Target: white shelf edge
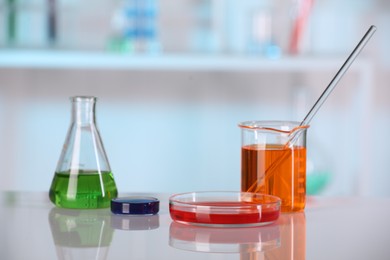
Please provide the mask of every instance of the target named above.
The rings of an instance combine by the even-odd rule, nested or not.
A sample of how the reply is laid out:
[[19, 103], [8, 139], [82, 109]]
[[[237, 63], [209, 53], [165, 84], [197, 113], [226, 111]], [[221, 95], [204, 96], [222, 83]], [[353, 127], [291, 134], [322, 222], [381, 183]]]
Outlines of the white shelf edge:
[[[342, 64], [346, 57], [319, 57], [315, 56], [299, 57], [283, 57], [273, 60], [260, 57], [217, 55], [153, 55], [124, 55], [99, 52], [63, 51], [50, 51], [0, 50], [0, 68], [7, 68], [58, 69], [104, 69], [108, 70], [113, 69], [142, 70], [192, 70], [207, 71], [211, 70], [224, 71], [228, 70], [241, 71], [311, 71], [337, 70]], [[365, 68], [370, 61], [359, 57], [351, 68], [360, 69]]]

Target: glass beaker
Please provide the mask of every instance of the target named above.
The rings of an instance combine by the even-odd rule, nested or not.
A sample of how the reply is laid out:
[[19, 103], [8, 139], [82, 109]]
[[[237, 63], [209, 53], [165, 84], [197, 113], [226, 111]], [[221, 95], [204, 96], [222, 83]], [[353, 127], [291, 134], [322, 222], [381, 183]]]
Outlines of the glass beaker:
[[281, 212], [290, 212], [301, 211], [305, 209], [306, 186], [306, 131], [309, 126], [299, 126], [299, 122], [285, 121], [247, 121], [239, 124], [241, 131], [242, 138], [241, 153], [241, 191], [261, 193], [277, 196], [281, 199]]
[[117, 189], [96, 123], [95, 116], [95, 108], [96, 98], [87, 96], [77, 96], [71, 98], [72, 108], [71, 124], [67, 135], [51, 186], [49, 194], [50, 199], [56, 206], [66, 208], [83, 208], [88, 209], [105, 208], [110, 206], [111, 199], [117, 197]]

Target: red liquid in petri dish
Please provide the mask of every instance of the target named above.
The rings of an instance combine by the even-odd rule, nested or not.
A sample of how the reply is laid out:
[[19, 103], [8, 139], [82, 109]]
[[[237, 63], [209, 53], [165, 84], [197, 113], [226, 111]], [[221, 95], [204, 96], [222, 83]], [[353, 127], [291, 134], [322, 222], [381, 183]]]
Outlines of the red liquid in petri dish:
[[225, 225], [263, 224], [272, 222], [278, 219], [280, 213], [280, 209], [262, 207], [255, 203], [237, 201], [229, 202], [222, 202], [218, 201], [216, 202], [211, 202], [191, 203], [196, 209], [189, 210], [187, 206], [175, 205], [171, 202], [170, 207], [170, 214], [173, 220], [181, 222], [199, 224], [208, 224], [213, 225], [218, 224]]

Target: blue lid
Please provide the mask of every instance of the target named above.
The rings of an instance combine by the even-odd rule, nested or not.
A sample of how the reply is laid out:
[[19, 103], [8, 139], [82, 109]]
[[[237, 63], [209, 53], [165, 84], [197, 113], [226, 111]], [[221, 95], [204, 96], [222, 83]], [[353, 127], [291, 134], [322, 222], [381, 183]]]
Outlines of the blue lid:
[[134, 196], [129, 197], [117, 198], [111, 200], [111, 209], [112, 213], [117, 214], [143, 215], [153, 215], [158, 213], [159, 209], [159, 199], [152, 197]]

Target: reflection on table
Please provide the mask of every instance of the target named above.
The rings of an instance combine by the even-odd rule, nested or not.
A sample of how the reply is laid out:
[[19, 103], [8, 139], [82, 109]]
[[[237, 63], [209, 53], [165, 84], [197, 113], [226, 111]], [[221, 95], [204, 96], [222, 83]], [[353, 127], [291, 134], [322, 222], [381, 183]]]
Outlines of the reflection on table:
[[265, 259], [305, 259], [306, 245], [306, 222], [304, 213], [295, 213], [291, 214], [282, 214], [279, 220], [271, 225], [256, 227], [234, 228], [221, 228], [201, 226], [195, 226], [173, 222], [170, 224], [169, 243], [171, 247], [182, 250], [198, 252], [219, 253], [240, 253], [240, 260]]
[[241, 257], [240, 260], [254, 260], [252, 259], [260, 260], [264, 259], [275, 260], [283, 259], [284, 260], [290, 260], [297, 259], [302, 260], [306, 259], [306, 222], [305, 215], [302, 211], [302, 213], [298, 213], [282, 214], [279, 219], [277, 223], [280, 229], [280, 247], [264, 252], [259, 252], [241, 253]]
[[234, 228], [207, 227], [203, 226], [195, 226], [173, 222], [170, 224], [170, 234], [169, 243], [173, 248], [191, 251], [217, 253], [234, 253], [258, 251], [265, 251], [279, 246], [279, 240], [280, 234], [278, 225], [272, 225], [260, 227]]
[[70, 210], [57, 208], [53, 208], [49, 214], [49, 222], [54, 242], [56, 247], [57, 257], [60, 259], [107, 259], [108, 250], [112, 240], [113, 232], [110, 223], [110, 213], [105, 210]]
[[57, 254], [58, 259], [107, 259], [109, 249], [114, 233], [114, 229], [127, 230], [147, 230], [159, 228], [159, 215], [143, 216], [114, 215], [106, 209], [96, 210], [74, 210], [57, 208], [53, 208], [49, 214], [49, 222]]

